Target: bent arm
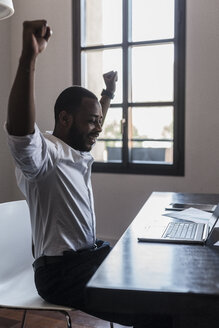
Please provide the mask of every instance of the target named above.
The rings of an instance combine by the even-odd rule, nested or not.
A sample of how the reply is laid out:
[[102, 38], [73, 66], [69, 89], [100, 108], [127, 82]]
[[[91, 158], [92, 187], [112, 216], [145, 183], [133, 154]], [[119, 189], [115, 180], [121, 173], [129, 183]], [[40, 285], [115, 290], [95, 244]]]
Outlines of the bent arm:
[[109, 97], [105, 95], [103, 95], [100, 100], [100, 102], [102, 109], [103, 116], [102, 123], [103, 124], [107, 113], [108, 111], [108, 107], [109, 109], [111, 101], [110, 97]]
[[40, 20], [38, 21], [24, 22], [23, 27], [23, 47], [16, 76], [10, 93], [8, 106], [7, 127], [8, 131], [11, 135], [20, 136], [31, 134], [34, 132], [35, 114], [34, 89], [34, 75], [37, 55], [42, 52], [46, 47], [51, 34], [50, 28], [46, 24], [46, 20]]
[[[104, 74], [103, 76], [106, 87], [106, 90], [104, 90], [103, 90], [102, 96], [100, 100], [100, 103], [102, 107], [103, 118], [102, 123], [103, 125], [109, 106], [110, 108], [110, 103], [112, 98], [114, 95], [116, 88], [116, 84], [118, 77], [118, 75], [116, 71], [111, 71], [109, 72]], [[105, 91], [105, 95], [104, 92], [104, 91]]]
[[35, 59], [29, 59], [21, 56], [17, 72], [14, 83], [12, 87], [9, 99], [8, 109], [7, 126], [8, 131], [11, 135], [22, 136], [34, 133], [35, 114], [34, 91], [34, 81]]

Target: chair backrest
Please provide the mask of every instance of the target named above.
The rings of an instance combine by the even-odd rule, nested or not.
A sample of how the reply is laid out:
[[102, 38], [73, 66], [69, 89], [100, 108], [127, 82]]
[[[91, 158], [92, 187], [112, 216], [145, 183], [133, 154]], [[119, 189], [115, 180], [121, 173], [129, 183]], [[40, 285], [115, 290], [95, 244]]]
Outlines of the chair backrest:
[[15, 201], [0, 204], [0, 272], [0, 281], [3, 282], [15, 276], [21, 272], [30, 267], [34, 260], [32, 255], [31, 248], [31, 227], [30, 222], [29, 209], [27, 204], [25, 200]]

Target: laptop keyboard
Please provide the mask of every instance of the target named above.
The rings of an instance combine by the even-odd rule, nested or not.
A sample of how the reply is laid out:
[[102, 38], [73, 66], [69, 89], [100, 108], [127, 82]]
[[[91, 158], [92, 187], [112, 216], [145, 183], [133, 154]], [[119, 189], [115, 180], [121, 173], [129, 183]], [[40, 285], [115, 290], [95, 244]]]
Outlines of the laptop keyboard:
[[187, 239], [194, 239], [194, 238], [197, 228], [198, 225], [195, 223], [169, 223], [167, 229], [162, 237], [165, 238], [170, 238]]

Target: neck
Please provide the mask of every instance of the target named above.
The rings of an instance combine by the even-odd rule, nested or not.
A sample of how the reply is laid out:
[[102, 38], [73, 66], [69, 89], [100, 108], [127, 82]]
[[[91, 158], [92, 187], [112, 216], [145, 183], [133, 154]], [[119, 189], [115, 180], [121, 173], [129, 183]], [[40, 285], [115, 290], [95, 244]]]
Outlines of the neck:
[[67, 140], [65, 133], [63, 133], [63, 131], [56, 126], [55, 127], [53, 133], [53, 135], [66, 143], [67, 143], [67, 141], [66, 138]]

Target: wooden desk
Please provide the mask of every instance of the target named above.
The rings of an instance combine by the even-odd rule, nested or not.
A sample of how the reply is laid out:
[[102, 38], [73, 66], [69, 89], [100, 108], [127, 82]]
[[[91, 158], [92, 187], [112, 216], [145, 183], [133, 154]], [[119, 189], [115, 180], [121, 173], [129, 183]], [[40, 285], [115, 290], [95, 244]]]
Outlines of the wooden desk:
[[161, 215], [166, 207], [170, 202], [187, 203], [202, 203], [217, 204], [219, 200], [219, 195], [212, 194], [208, 195], [202, 194], [162, 193], [153, 193], [129, 227], [87, 285], [88, 303], [96, 309], [113, 312], [158, 313], [167, 313], [173, 316], [177, 327], [219, 327], [219, 247], [213, 247], [190, 245], [164, 244], [154, 243], [141, 243], [137, 241], [138, 232], [145, 226], [146, 222], [152, 221], [169, 220]]

